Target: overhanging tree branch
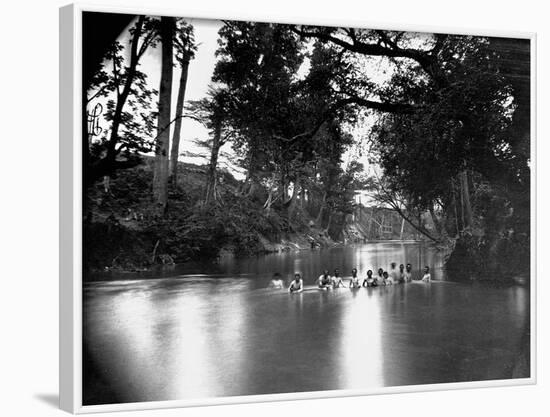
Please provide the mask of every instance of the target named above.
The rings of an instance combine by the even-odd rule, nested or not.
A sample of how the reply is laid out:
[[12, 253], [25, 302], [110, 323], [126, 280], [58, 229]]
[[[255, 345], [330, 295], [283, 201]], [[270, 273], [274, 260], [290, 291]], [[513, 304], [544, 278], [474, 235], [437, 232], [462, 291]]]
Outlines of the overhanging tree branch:
[[340, 108], [350, 104], [356, 104], [363, 107], [374, 110], [390, 113], [411, 114], [418, 110], [418, 106], [416, 106], [406, 103], [402, 103], [384, 102], [371, 100], [367, 99], [357, 96], [350, 96], [337, 102], [337, 107]]
[[[389, 204], [400, 216], [416, 230], [425, 236], [429, 239], [435, 242], [439, 242], [439, 240], [433, 236], [423, 227], [415, 223], [402, 209], [398, 203], [397, 198], [393, 196], [390, 192], [386, 190], [378, 178], [377, 184], [379, 191], [378, 200], [383, 203]], [[403, 202], [400, 203], [403, 204]]]
[[326, 42], [330, 42], [343, 48], [351, 52], [359, 53], [364, 55], [375, 56], [384, 56], [392, 58], [408, 58], [417, 62], [429, 75], [434, 76], [434, 65], [435, 59], [433, 55], [426, 51], [408, 48], [401, 48], [395, 43], [391, 41], [387, 41], [387, 35], [383, 38], [388, 46], [385, 46], [381, 43], [369, 43], [358, 40], [353, 31], [353, 37], [349, 31], [345, 34], [352, 39], [352, 43], [322, 31], [316, 30], [306, 30], [304, 26], [291, 28], [295, 33], [305, 38], [315, 38]]
[[317, 121], [313, 128], [289, 138], [278, 135], [273, 135], [273, 137], [284, 142], [293, 142], [299, 140], [312, 138], [317, 133], [324, 123], [331, 119], [337, 111], [348, 105], [355, 104], [374, 110], [391, 113], [411, 114], [419, 109], [418, 107], [407, 103], [400, 103], [382, 102], [370, 100], [359, 97], [350, 97], [352, 96], [336, 101]]

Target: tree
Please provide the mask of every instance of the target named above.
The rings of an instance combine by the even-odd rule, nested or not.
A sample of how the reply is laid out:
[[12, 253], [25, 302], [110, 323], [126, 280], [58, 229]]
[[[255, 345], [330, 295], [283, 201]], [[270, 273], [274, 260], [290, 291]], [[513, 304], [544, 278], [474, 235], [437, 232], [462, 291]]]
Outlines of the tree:
[[220, 152], [221, 147], [233, 137], [235, 133], [229, 123], [229, 107], [231, 102], [230, 98], [231, 94], [226, 89], [210, 87], [206, 98], [198, 101], [191, 102], [189, 108], [189, 112], [195, 120], [202, 120], [204, 124], [211, 132], [211, 139], [197, 142], [198, 145], [208, 150], [209, 154], [207, 175], [206, 178], [206, 188], [204, 198], [204, 205], [207, 206], [217, 199], [217, 169]]
[[91, 131], [84, 146], [85, 160], [85, 181], [88, 187], [104, 176], [109, 175], [119, 169], [129, 168], [137, 165], [142, 161], [138, 153], [150, 150], [153, 126], [151, 109], [151, 100], [157, 92], [148, 88], [146, 83], [147, 75], [138, 69], [140, 61], [147, 49], [156, 45], [158, 38], [155, 20], [144, 16], [138, 16], [136, 22], [129, 31], [130, 35], [128, 59], [124, 58], [125, 47], [117, 41], [112, 44], [101, 67], [91, 78], [87, 95], [87, 104], [101, 100], [107, 100], [104, 118], [110, 125], [108, 130], [103, 128], [104, 136], [92, 139]]
[[162, 46], [162, 53], [161, 76], [159, 94], [159, 106], [157, 130], [158, 134], [156, 140], [153, 185], [153, 198], [163, 213], [166, 208], [168, 197], [168, 153], [170, 137], [171, 113], [171, 101], [173, 70], [173, 46], [175, 27], [175, 18], [162, 16], [160, 22], [160, 35]]
[[188, 74], [189, 65], [195, 54], [197, 48], [195, 44], [194, 35], [194, 30], [193, 26], [182, 19], [177, 20], [177, 34], [175, 38], [175, 44], [176, 60], [178, 63], [181, 71], [179, 85], [176, 107], [174, 131], [172, 138], [171, 150], [169, 167], [170, 177], [173, 185], [176, 186], [177, 182], [179, 148], [181, 136], [181, 130], [183, 115], [183, 111]]
[[[461, 130], [468, 133], [471, 142], [484, 142], [491, 145], [482, 147], [484, 151], [477, 153], [478, 169], [484, 169], [484, 175], [492, 177], [492, 181], [500, 181], [504, 178], [508, 187], [516, 185], [524, 190], [529, 176], [528, 116], [529, 80], [529, 41], [499, 38], [489, 38], [438, 34], [422, 35], [412, 33], [346, 28], [294, 27], [294, 31], [305, 39], [315, 39], [336, 46], [343, 51], [366, 57], [378, 56], [394, 67], [396, 75], [388, 87], [371, 85], [367, 88], [347, 89], [341, 92], [349, 101], [370, 109], [396, 114], [409, 115], [425, 111], [424, 105], [443, 105], [443, 111], [438, 113], [449, 121], [462, 123]], [[487, 115], [485, 126], [495, 132], [495, 120], [487, 120], [504, 110], [515, 123], [507, 123], [507, 135], [502, 128], [497, 135], [490, 136], [487, 130], [480, 129], [479, 115]], [[496, 101], [490, 104], [489, 99], [480, 101], [477, 108], [466, 106], [474, 103], [473, 96], [482, 97], [486, 93]], [[461, 111], [446, 111], [456, 102], [462, 104], [457, 106]], [[416, 94], [411, 94], [413, 83], [418, 87]], [[512, 97], [515, 108], [509, 107]], [[409, 88], [399, 90], [408, 83]], [[482, 102], [489, 106], [485, 109]], [[426, 94], [419, 96], [423, 90]]]
[[[321, 133], [326, 125], [343, 123], [349, 119], [351, 114], [335, 92], [335, 88], [352, 81], [346, 71], [350, 68], [333, 49], [318, 43], [308, 59], [310, 68], [305, 76], [299, 73], [307, 53], [306, 45], [301, 42], [290, 26], [236, 22], [227, 22], [220, 31], [219, 61], [212, 79], [231, 91], [231, 104], [226, 115], [228, 124], [232, 126], [236, 134], [233, 140], [234, 149], [243, 157], [247, 174], [245, 193], [250, 197], [261, 199], [266, 210], [271, 210], [275, 203], [283, 215], [290, 220], [296, 209], [299, 195], [304, 193], [304, 184], [312, 183], [308, 177], [316, 175], [314, 167], [320, 158], [330, 151], [324, 142], [327, 136], [330, 140], [342, 140], [340, 135], [325, 136]], [[339, 159], [344, 148], [340, 146], [335, 158]]]
[[304, 58], [295, 35], [291, 33], [285, 25], [244, 22], [227, 22], [220, 30], [220, 46], [217, 52], [219, 59], [214, 72], [213, 81], [219, 83], [231, 91], [232, 99], [231, 113], [229, 117], [232, 125], [239, 134], [235, 137], [234, 146], [240, 154], [247, 152], [243, 159], [247, 169], [246, 194], [253, 196], [263, 180], [281, 159], [285, 147], [280, 138], [291, 137], [292, 121], [296, 115], [293, 108], [296, 84], [293, 80]]

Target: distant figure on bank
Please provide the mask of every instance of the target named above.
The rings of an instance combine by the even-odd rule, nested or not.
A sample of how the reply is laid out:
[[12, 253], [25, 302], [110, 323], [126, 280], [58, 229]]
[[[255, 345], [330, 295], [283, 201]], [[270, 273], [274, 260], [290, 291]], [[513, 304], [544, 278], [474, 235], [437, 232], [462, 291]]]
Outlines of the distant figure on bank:
[[284, 288], [284, 284], [281, 276], [278, 272], [274, 274], [268, 286], [268, 288], [278, 289], [282, 289]]
[[407, 263], [406, 268], [404, 275], [404, 280], [406, 283], [412, 281], [412, 265], [409, 263]]
[[399, 275], [398, 271], [396, 267], [396, 263], [394, 262], [393, 261], [390, 265], [390, 269], [389, 276], [392, 280], [394, 284], [399, 282]]
[[361, 287], [361, 284], [358, 276], [357, 275], [357, 270], [358, 269], [354, 268], [352, 270], [352, 275], [350, 280], [349, 287], [350, 288], [356, 289]]
[[383, 275], [384, 271], [382, 268], [379, 268], [377, 272], [378, 276], [375, 279], [381, 284], [383, 283], [384, 277]]
[[373, 272], [372, 270], [368, 270], [367, 272], [367, 276], [363, 282], [363, 286], [366, 287], [373, 287], [378, 286], [378, 281], [374, 278], [373, 277]]
[[402, 283], [406, 282], [405, 277], [405, 266], [402, 264], [400, 264], [399, 267], [399, 282]]
[[333, 288], [335, 288], [346, 287], [339, 273], [339, 271], [340, 270], [336, 269], [334, 270], [334, 274], [332, 278], [332, 282]]
[[323, 274], [317, 279], [318, 287], [324, 289], [328, 289], [332, 288], [332, 280], [329, 274], [329, 270], [324, 270]]
[[425, 266], [424, 270], [424, 274], [422, 278], [422, 281], [425, 282], [431, 282], [430, 268], [427, 266]]
[[389, 275], [387, 271], [384, 271], [383, 274], [383, 284], [386, 285], [392, 285], [394, 283], [392, 278]]
[[294, 279], [291, 283], [288, 289], [290, 293], [298, 293], [303, 291], [303, 281], [299, 273], [295, 273]]

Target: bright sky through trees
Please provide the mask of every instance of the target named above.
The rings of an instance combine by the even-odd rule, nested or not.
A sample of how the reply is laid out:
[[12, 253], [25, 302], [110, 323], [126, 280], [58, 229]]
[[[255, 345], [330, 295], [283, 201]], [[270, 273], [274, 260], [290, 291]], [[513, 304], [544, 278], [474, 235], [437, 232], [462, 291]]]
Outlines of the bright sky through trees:
[[[205, 97], [208, 90], [216, 61], [215, 53], [218, 47], [218, 31], [223, 26], [223, 22], [216, 20], [194, 19], [185, 19], [194, 27], [196, 43], [198, 47], [195, 58], [190, 62], [185, 102], [199, 100]], [[204, 164], [206, 159], [193, 155], [201, 154], [207, 157], [205, 150], [196, 144], [195, 139], [203, 141], [209, 138], [209, 130], [197, 121], [184, 117], [182, 124], [182, 137], [180, 147], [180, 160], [193, 163]], [[366, 111], [361, 123], [346, 127], [355, 140], [355, 146], [351, 147], [344, 155], [343, 162], [346, 166], [352, 159], [361, 162], [368, 171], [376, 168], [369, 162], [366, 151], [368, 147], [367, 138], [370, 126], [374, 123], [375, 117], [372, 113]], [[372, 57], [358, 56], [353, 59], [363, 67], [362, 72], [371, 80], [380, 83], [386, 82], [392, 75], [394, 66], [387, 57]], [[160, 80], [161, 48], [148, 48], [140, 63], [140, 70], [147, 74], [147, 83], [150, 88], [158, 89]], [[229, 168], [237, 178], [244, 178], [239, 168], [231, 163], [222, 153], [220, 160], [222, 167]], [[117, 39], [125, 48], [125, 53], [128, 54], [129, 28], [136, 24], [134, 19]], [[429, 43], [428, 34], [411, 34], [411, 41], [416, 47], [420, 43]], [[177, 65], [174, 69], [173, 84], [173, 91], [177, 91], [181, 68]], [[306, 58], [298, 73], [299, 77], [305, 77], [310, 68], [309, 59]], [[172, 94], [172, 108], [175, 109], [177, 94]], [[231, 154], [230, 146], [226, 146], [222, 151]], [[307, 52], [312, 52], [310, 44]], [[99, 122], [105, 124], [104, 119]]]

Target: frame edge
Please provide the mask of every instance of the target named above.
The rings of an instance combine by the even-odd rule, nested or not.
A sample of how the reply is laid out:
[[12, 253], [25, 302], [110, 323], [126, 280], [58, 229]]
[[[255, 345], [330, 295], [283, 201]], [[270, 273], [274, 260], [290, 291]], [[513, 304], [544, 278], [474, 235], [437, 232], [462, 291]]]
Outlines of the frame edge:
[[70, 4], [59, 9], [59, 129], [60, 133], [59, 142], [59, 407], [63, 410], [71, 413], [75, 412], [75, 384], [74, 371], [75, 347], [73, 343], [74, 329], [74, 305], [73, 292], [74, 288], [73, 275], [73, 187], [74, 183], [73, 158], [73, 143], [74, 121], [73, 115], [75, 106], [74, 97], [75, 80], [74, 75], [75, 51], [75, 42], [74, 5]]

